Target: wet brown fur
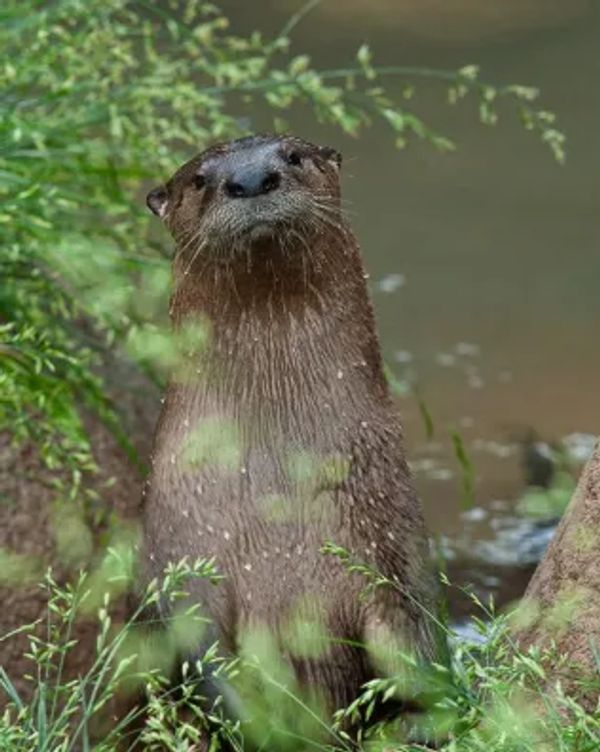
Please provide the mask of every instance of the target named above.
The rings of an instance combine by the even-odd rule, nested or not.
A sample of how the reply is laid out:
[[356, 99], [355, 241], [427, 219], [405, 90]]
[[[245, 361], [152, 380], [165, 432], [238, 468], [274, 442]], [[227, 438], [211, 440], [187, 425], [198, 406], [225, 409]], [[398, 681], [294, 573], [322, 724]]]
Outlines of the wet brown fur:
[[[425, 526], [404, 453], [400, 419], [387, 385], [359, 247], [340, 207], [339, 158], [334, 152], [291, 137], [257, 137], [215, 147], [189, 162], [159, 191], [163, 218], [176, 241], [170, 314], [176, 331], [198, 319], [210, 333], [207, 345], [190, 349], [169, 385], [155, 436], [151, 475], [143, 505], [144, 540], [143, 553], [144, 580], [160, 576], [169, 561], [213, 555], [225, 579], [217, 587], [193, 580], [190, 590], [214, 622], [223, 649], [235, 653], [246, 628], [265, 625], [281, 640], [288, 621], [301, 603], [335, 637], [348, 641], [332, 643], [319, 658], [308, 659], [287, 650], [300, 682], [323, 692], [332, 710], [348, 704], [377, 671], [370, 647], [380, 638], [394, 640], [426, 660], [437, 655], [436, 630], [427, 612], [435, 613], [435, 589], [429, 567]], [[203, 166], [233, 152], [251, 155], [267, 145], [284, 174], [282, 186], [271, 197], [275, 220], [253, 235], [235, 226], [235, 205], [227, 205], [218, 187], [199, 186], [196, 179]], [[222, 424], [235, 439], [234, 460], [194, 462], [185, 454], [194, 430], [217, 431]], [[338, 559], [320, 551], [329, 539], [397, 582], [398, 588], [380, 587], [366, 600], [359, 597], [366, 581], [358, 575], [349, 575]], [[291, 166], [285, 160], [291, 149], [301, 154], [301, 166]], [[286, 220], [286, 202], [297, 208]], [[272, 512], [277, 503], [286, 510], [283, 515]], [[294, 471], [308, 463], [311, 473]]]

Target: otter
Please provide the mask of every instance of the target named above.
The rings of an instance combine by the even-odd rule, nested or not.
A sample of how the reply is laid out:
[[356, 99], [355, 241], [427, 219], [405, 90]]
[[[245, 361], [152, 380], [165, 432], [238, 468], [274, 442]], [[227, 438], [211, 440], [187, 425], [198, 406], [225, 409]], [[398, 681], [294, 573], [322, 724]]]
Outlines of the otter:
[[[160, 577], [170, 561], [212, 556], [224, 580], [216, 586], [193, 578], [189, 584], [190, 596], [210, 619], [215, 629], [181, 659], [197, 658], [216, 635], [222, 650], [235, 655], [246, 630], [263, 625], [277, 638], [301, 685], [318, 689], [331, 711], [349, 705], [367, 681], [383, 672], [378, 644], [390, 641], [426, 661], [440, 657], [440, 644], [436, 624], [436, 583], [429, 564], [427, 533], [404, 450], [400, 418], [386, 381], [361, 252], [341, 207], [340, 182], [341, 155], [333, 148], [314, 145], [295, 136], [251, 136], [211, 147], [182, 166], [169, 181], [148, 193], [147, 206], [164, 222], [176, 244], [170, 312], [174, 332], [186, 345], [166, 392], [155, 436], [151, 471], [143, 502], [143, 566], [145, 581]], [[299, 609], [317, 620], [331, 639], [319, 656], [301, 655], [285, 644], [286, 624]], [[374, 588], [364, 598], [365, 578], [350, 572], [340, 557], [322, 551], [328, 540], [396, 584]], [[200, 344], [189, 340], [192, 331], [201, 331]]]

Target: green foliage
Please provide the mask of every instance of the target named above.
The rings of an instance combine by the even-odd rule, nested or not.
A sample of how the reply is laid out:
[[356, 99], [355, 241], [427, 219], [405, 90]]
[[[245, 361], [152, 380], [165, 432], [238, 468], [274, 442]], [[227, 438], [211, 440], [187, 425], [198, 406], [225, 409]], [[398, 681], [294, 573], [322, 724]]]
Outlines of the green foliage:
[[568, 504], [572, 497], [576, 487], [572, 474], [564, 471], [557, 473], [552, 482], [551, 486], [547, 489], [535, 487], [529, 487], [522, 495], [518, 501], [518, 509], [524, 515], [544, 521], [552, 521], [560, 518], [566, 509]]
[[[60, 588], [50, 571], [42, 584], [48, 599], [46, 623], [39, 622], [23, 627], [29, 638], [28, 654], [33, 671], [27, 678], [35, 689], [29, 702], [23, 700], [5, 670], [0, 667], [0, 688], [9, 704], [0, 724], [0, 749], [13, 752], [39, 750], [67, 752], [72, 749], [90, 749], [90, 738], [110, 703], [114, 701], [125, 682], [146, 685], [150, 699], [148, 723], [143, 733], [149, 742], [156, 742], [156, 718], [164, 725], [163, 703], [159, 708], [152, 699], [159, 686], [164, 689], [165, 680], [158, 670], [156, 655], [152, 660], [153, 667], [145, 670], [141, 656], [143, 642], [134, 638], [142, 623], [143, 612], [160, 602], [172, 606], [183, 600], [183, 585], [193, 577], [216, 582], [219, 578], [211, 561], [199, 560], [191, 564], [183, 561], [169, 568], [160, 584], [153, 581], [140, 599], [140, 604], [127, 622], [115, 628], [110, 613], [113, 597], [130, 584], [132, 571], [131, 547], [120, 547], [108, 551], [104, 562], [96, 574], [101, 574], [101, 595], [98, 602], [98, 583], [93, 576], [82, 573], [74, 583]], [[97, 614], [96, 655], [90, 658], [88, 672], [75, 678], [68, 676], [68, 658], [78, 645], [75, 633], [77, 622], [90, 613], [91, 606]], [[94, 733], [104, 736], [96, 749], [113, 750], [128, 732], [128, 725], [140, 715], [140, 708], [134, 707], [105, 733], [97, 726]], [[186, 616], [188, 624], [202, 620], [196, 614], [196, 607], [188, 607], [176, 617]], [[223, 662], [211, 654], [204, 657], [207, 667], [209, 660], [219, 665]], [[150, 743], [149, 749], [165, 749]], [[163, 692], [168, 703], [170, 692]], [[173, 713], [175, 708], [168, 705], [168, 712]], [[182, 747], [170, 746], [174, 750]]]
[[569, 453], [568, 449], [564, 444], [546, 447], [547, 455], [546, 459], [551, 462], [552, 470], [547, 487], [529, 485], [518, 500], [518, 510], [522, 514], [544, 522], [557, 520], [563, 515], [576, 489], [576, 479], [581, 473], [581, 459], [578, 460]]
[[[186, 605], [186, 584], [196, 577], [218, 584], [220, 578], [211, 561], [180, 562], [169, 567], [161, 583], [150, 583], [133, 617], [121, 626], [111, 623], [112, 600], [130, 580], [132, 572], [131, 548], [110, 549], [99, 570], [105, 574], [93, 585], [94, 575], [82, 574], [72, 586], [60, 587], [49, 572], [43, 586], [48, 595], [48, 620], [23, 627], [29, 638], [31, 700], [24, 700], [4, 670], [0, 668], [0, 689], [8, 703], [0, 722], [0, 750], [61, 752], [91, 748], [105, 752], [131, 748], [138, 738], [147, 750], [192, 751], [202, 735], [212, 735], [210, 750], [229, 748], [241, 752], [251, 740], [251, 748], [286, 750], [309, 749], [337, 752], [359, 749], [368, 752], [413, 752], [425, 748], [421, 742], [434, 739], [442, 752], [595, 752], [600, 732], [600, 715], [588, 712], [564, 692], [559, 682], [549, 689], [545, 667], [562, 665], [566, 677], [570, 670], [551, 643], [546, 650], [520, 648], [511, 637], [511, 615], [500, 616], [471, 595], [480, 615], [471, 622], [478, 639], [459, 641], [446, 629], [453, 646], [451, 667], [433, 664], [426, 675], [413, 656], [398, 651], [395, 674], [369, 681], [352, 704], [329, 717], [316, 697], [307, 696], [297, 685], [273, 638], [259, 631], [246, 636], [238, 658], [224, 658], [215, 643], [192, 665], [183, 663], [181, 683], [175, 687], [167, 680], [175, 656], [185, 649], [186, 639], [206, 622], [193, 607]], [[408, 715], [399, 720], [378, 722], [360, 733], [357, 747], [348, 734], [348, 722], [369, 718], [378, 704], [402, 693], [416, 682], [431, 702], [423, 716]], [[89, 614], [91, 605], [98, 616], [96, 651], [85, 674], [72, 679], [67, 670], [70, 654], [77, 650], [76, 620]], [[162, 620], [162, 638], [151, 642], [142, 630], [153, 626], [145, 618], [159, 602], [174, 614]], [[132, 703], [116, 722], [112, 703], [135, 685], [143, 689], [144, 705]], [[216, 697], [202, 700], [203, 680], [208, 675], [224, 690]], [[328, 550], [360, 573], [346, 552], [331, 545]], [[234, 701], [240, 717], [232, 718], [223, 713], [224, 696], [230, 708]], [[586, 688], [588, 697], [600, 691], [600, 685], [592, 678]], [[364, 572], [370, 586], [394, 586], [388, 582], [373, 583], [374, 572]], [[420, 743], [407, 741], [407, 735], [420, 739]]]
[[461, 434], [456, 430], [452, 430], [451, 436], [454, 452], [461, 470], [463, 495], [461, 504], [465, 507], [470, 507], [474, 505], [475, 491], [475, 471], [471, 460], [465, 446]]

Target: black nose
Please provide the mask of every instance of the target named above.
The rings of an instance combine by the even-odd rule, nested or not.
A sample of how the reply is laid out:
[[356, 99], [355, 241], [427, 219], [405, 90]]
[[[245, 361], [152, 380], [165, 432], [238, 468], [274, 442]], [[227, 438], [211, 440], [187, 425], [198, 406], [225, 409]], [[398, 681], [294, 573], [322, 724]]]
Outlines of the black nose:
[[281, 181], [280, 173], [273, 169], [259, 164], [248, 164], [235, 169], [225, 182], [224, 186], [226, 194], [233, 198], [248, 198], [268, 193], [278, 188]]

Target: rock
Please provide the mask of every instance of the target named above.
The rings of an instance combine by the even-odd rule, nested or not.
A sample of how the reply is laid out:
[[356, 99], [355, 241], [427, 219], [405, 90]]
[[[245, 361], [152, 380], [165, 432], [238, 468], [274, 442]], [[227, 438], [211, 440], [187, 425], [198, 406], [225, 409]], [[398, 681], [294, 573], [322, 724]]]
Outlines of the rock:
[[600, 674], [597, 661], [600, 648], [600, 443], [597, 443], [593, 454], [585, 468], [573, 497], [550, 545], [531, 580], [516, 615], [517, 638], [523, 649], [533, 645], [543, 649], [551, 646], [553, 640], [556, 645], [556, 653], [562, 657], [546, 666], [548, 687], [553, 687], [558, 679], [564, 691], [577, 699], [589, 710], [596, 708], [600, 699]]

